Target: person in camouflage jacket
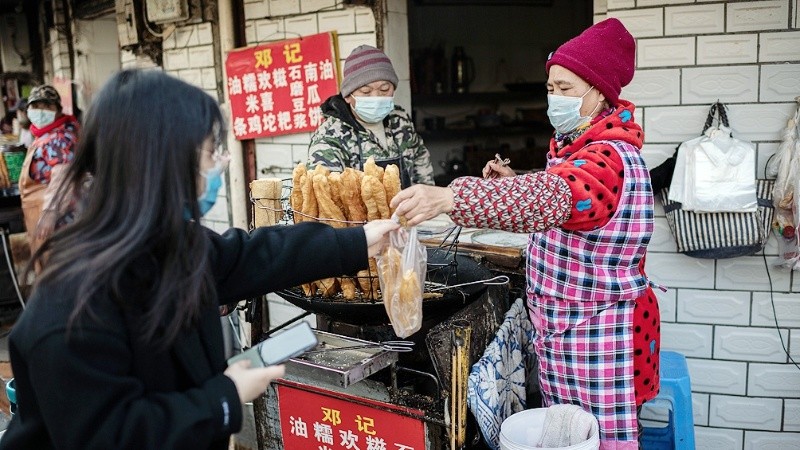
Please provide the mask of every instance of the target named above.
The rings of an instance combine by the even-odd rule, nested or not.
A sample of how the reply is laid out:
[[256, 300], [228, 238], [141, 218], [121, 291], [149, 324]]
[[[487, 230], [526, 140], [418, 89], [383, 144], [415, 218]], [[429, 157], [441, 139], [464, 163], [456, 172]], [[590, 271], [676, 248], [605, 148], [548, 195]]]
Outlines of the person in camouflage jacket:
[[[383, 162], [400, 163], [405, 184], [433, 184], [433, 171], [428, 150], [417, 133], [407, 112], [400, 107], [393, 104], [393, 93], [399, 81], [389, 59], [383, 52], [371, 46], [364, 45], [355, 49], [345, 61], [341, 92], [328, 98], [321, 107], [325, 120], [312, 135], [309, 147], [309, 163], [311, 167], [321, 164], [330, 169], [340, 171], [347, 167], [363, 169], [363, 164], [371, 155], [379, 164]], [[373, 110], [360, 109], [362, 101]]]
[[374, 133], [358, 123], [348, 105], [340, 94], [329, 98], [322, 106], [325, 120], [312, 136], [309, 150], [311, 167], [321, 164], [333, 170], [342, 170], [346, 167], [361, 168], [368, 157], [374, 156], [376, 160], [388, 159], [403, 155], [404, 165], [414, 184], [433, 184], [433, 169], [430, 162], [430, 155], [421, 138], [416, 132], [409, 116], [401, 107], [397, 106], [383, 121], [386, 132], [388, 148], [383, 147]]

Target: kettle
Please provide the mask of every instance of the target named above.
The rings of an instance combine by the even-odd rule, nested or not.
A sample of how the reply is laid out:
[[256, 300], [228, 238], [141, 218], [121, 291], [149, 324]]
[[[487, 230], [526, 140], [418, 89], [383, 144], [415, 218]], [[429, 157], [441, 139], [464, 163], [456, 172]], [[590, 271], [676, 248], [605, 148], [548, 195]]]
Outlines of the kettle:
[[451, 63], [451, 84], [453, 93], [468, 93], [469, 85], [474, 81], [475, 75], [474, 60], [466, 55], [462, 46], [458, 46], [454, 48]]

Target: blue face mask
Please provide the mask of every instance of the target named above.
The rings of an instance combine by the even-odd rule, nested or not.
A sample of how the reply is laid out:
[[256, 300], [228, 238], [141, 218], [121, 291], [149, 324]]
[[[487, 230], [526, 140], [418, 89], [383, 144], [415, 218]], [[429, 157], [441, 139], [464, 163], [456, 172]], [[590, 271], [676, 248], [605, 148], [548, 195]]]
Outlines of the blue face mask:
[[218, 196], [218, 192], [222, 185], [222, 180], [221, 176], [225, 166], [218, 165], [202, 174], [205, 180], [205, 190], [202, 195], [198, 197], [198, 207], [201, 216], [205, 215], [214, 205]]
[[394, 102], [393, 97], [377, 96], [359, 96], [361, 97], [352, 96], [355, 100], [355, 112], [362, 120], [368, 123], [377, 123], [382, 121], [394, 108]]
[[557, 132], [562, 134], [566, 134], [575, 130], [580, 126], [592, 119], [591, 116], [581, 116], [580, 111], [583, 99], [594, 87], [590, 87], [581, 97], [572, 97], [552, 94], [548, 94], [548, 108], [547, 112], [550, 122]]

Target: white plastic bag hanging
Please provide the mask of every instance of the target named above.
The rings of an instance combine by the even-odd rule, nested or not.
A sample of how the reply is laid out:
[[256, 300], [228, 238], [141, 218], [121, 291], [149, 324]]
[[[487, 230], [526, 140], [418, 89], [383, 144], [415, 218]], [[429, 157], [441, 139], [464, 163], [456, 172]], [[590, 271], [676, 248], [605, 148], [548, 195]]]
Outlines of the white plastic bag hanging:
[[401, 338], [407, 337], [419, 330], [422, 324], [422, 299], [427, 266], [427, 252], [425, 246], [418, 242], [416, 226], [409, 229], [401, 228], [390, 233], [390, 244], [383, 253], [376, 258], [378, 266], [379, 278], [382, 297], [387, 313], [396, 335]]
[[[669, 200], [682, 202], [682, 210], [700, 212], [755, 212], [758, 206], [757, 202], [755, 177], [756, 157], [755, 147], [752, 143], [731, 137], [723, 104], [716, 103], [711, 108], [702, 136], [685, 142], [679, 147], [675, 170], [669, 196]], [[710, 127], [716, 113], [719, 113], [719, 127]]]

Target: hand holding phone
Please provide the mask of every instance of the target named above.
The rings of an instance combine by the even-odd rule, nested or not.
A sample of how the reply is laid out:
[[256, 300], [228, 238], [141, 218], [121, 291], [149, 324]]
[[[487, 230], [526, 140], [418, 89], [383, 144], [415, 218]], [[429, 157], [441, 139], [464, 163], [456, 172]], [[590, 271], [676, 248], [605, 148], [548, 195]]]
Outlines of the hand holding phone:
[[259, 343], [240, 354], [228, 359], [228, 366], [245, 358], [251, 361], [250, 368], [266, 367], [280, 364], [288, 360], [316, 347], [318, 343], [316, 336], [307, 322], [303, 321]]

